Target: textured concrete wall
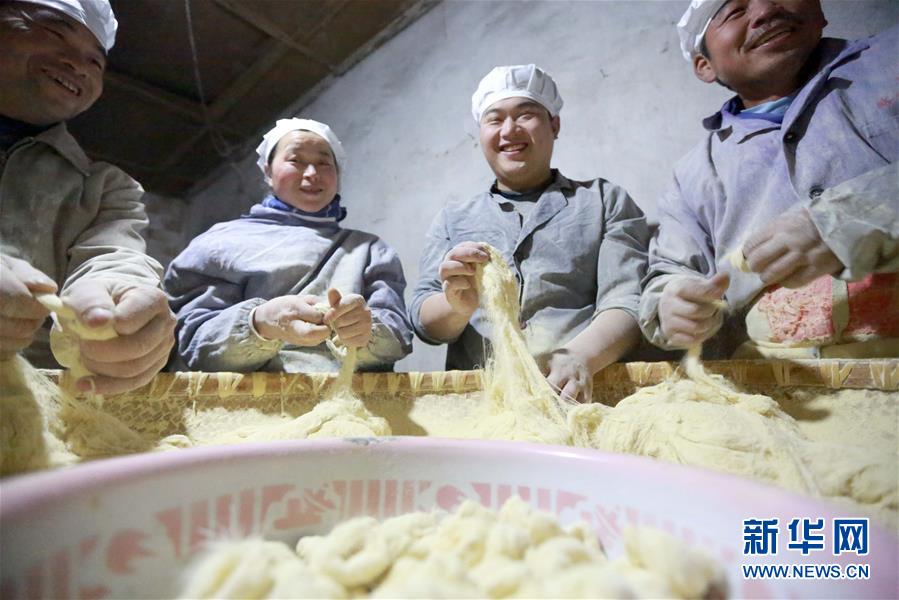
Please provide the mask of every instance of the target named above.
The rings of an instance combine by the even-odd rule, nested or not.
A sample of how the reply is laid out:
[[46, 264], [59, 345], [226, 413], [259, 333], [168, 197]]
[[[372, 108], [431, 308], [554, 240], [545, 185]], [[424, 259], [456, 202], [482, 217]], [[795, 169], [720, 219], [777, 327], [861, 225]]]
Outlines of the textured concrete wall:
[[[669, 180], [672, 164], [701, 137], [701, 118], [716, 111], [728, 95], [723, 88], [698, 82], [680, 52], [674, 27], [687, 2], [683, 1], [446, 1], [436, 7], [345, 74], [299, 113], [329, 123], [344, 143], [350, 160], [341, 185], [350, 217], [343, 223], [379, 234], [401, 254], [410, 288], [417, 281], [419, 256], [425, 232], [435, 214], [448, 201], [467, 197], [488, 187], [492, 177], [477, 145], [477, 129], [469, 111], [470, 96], [479, 79], [494, 65], [535, 62], [555, 77], [565, 102], [553, 164], [572, 178], [603, 177], [624, 186], [652, 217], [656, 199]], [[214, 222], [238, 215], [260, 197], [264, 190], [252, 156], [229, 170], [191, 200], [190, 234], [199, 233]], [[894, 0], [825, 0], [824, 7], [830, 23], [825, 35], [860, 38], [899, 23], [899, 3]], [[397, 367], [403, 370], [442, 368], [442, 351], [416, 342], [416, 352]]]
[[144, 195], [143, 199], [150, 224], [144, 235], [147, 245], [147, 251], [149, 255], [155, 258], [165, 267], [181, 251], [192, 236], [185, 231], [185, 223], [190, 214], [190, 207], [185, 201], [176, 198], [160, 196], [148, 193]]

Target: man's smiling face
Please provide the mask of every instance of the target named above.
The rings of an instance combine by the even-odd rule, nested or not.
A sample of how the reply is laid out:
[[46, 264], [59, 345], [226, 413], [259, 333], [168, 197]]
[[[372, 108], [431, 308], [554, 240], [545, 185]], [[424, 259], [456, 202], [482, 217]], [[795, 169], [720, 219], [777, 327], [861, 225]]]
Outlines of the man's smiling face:
[[694, 68], [698, 77], [707, 82], [719, 80], [738, 93], [748, 106], [791, 93], [801, 84], [802, 69], [820, 39], [826, 23], [818, 0], [730, 0], [716, 14], [711, 21], [705, 35], [706, 56], [697, 56], [694, 60]]
[[531, 100], [521, 97], [512, 97], [494, 103], [482, 115], [480, 123], [480, 141], [482, 150], [502, 189], [521, 191], [536, 187], [545, 182], [550, 175], [550, 164], [555, 138], [559, 130], [559, 117], [551, 117], [545, 107]]
[[13, 3], [2, 8], [0, 31], [0, 85], [4, 92], [0, 97], [0, 114], [37, 125], [46, 125], [71, 119], [91, 107], [102, 93], [106, 56], [97, 39], [84, 25], [56, 11], [31, 4]]

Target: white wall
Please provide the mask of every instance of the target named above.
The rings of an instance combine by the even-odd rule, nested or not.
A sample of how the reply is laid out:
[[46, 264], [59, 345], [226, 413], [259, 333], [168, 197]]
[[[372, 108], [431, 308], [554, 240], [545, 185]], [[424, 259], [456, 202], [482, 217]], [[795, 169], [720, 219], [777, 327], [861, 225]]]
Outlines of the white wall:
[[[301, 115], [329, 123], [346, 147], [350, 161], [341, 184], [349, 216], [343, 224], [378, 234], [399, 252], [411, 290], [418, 278], [418, 258], [430, 220], [447, 201], [464, 198], [487, 188], [492, 177], [477, 145], [477, 128], [470, 114], [470, 96], [480, 78], [495, 65], [534, 62], [554, 75], [564, 100], [561, 134], [556, 146], [554, 165], [573, 178], [603, 177], [625, 187], [651, 217], [655, 212], [655, 199], [667, 183], [673, 163], [701, 137], [701, 118], [716, 111], [728, 96], [723, 88], [698, 82], [680, 52], [674, 27], [686, 4], [686, 0], [532, 1], [476, 1], [446, 0], [354, 67], [301, 111]], [[219, 179], [192, 199], [191, 232], [198, 233], [214, 222], [239, 215], [262, 195], [261, 179], [251, 156], [234, 169], [223, 169]], [[824, 0], [823, 6], [830, 23], [825, 35], [854, 38], [869, 35], [899, 22], [899, 3], [894, 0]], [[397, 366], [401, 370], [441, 370], [443, 352], [416, 341], [415, 353]]]

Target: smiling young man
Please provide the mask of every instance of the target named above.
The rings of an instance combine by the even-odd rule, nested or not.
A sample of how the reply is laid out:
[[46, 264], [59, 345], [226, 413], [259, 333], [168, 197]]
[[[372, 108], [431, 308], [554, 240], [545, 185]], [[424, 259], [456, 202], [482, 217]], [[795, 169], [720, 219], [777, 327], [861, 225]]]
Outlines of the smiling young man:
[[421, 277], [410, 303], [410, 318], [419, 337], [430, 344], [448, 343], [446, 369], [469, 369], [484, 365], [484, 340], [489, 338], [489, 326], [480, 306], [474, 278], [475, 265], [488, 259], [480, 243], [485, 241], [499, 250], [519, 280], [522, 320], [530, 351], [542, 361], [549, 381], [566, 396], [588, 401], [592, 395], [592, 376], [635, 346], [640, 338], [636, 320], [641, 278], [644, 273], [649, 232], [642, 212], [622, 189], [600, 178], [582, 182], [570, 180], [550, 167], [554, 144], [560, 130], [561, 98], [552, 77], [534, 65], [496, 67], [482, 80], [472, 98], [472, 113], [479, 127], [481, 149], [496, 178], [490, 190], [464, 202], [449, 204], [438, 214], [429, 231], [420, 266]]
[[146, 254], [140, 231], [147, 226], [140, 185], [120, 170], [108, 164], [90, 161], [66, 128], [65, 122], [90, 108], [102, 93], [107, 51], [113, 46], [117, 23], [107, 0], [28, 0], [0, 4], [0, 199], [0, 360], [21, 351], [40, 366], [53, 366], [45, 330], [41, 330], [48, 312], [32, 298], [34, 294], [60, 291], [63, 299], [89, 328], [111, 323], [119, 336], [114, 340], [82, 342], [80, 349], [84, 365], [95, 375], [76, 381], [78, 389], [107, 393], [122, 392], [144, 384], [165, 364], [173, 341], [174, 318], [159, 287], [161, 266]]
[[737, 94], [703, 123], [708, 135], [675, 168], [675, 182], [659, 202], [660, 227], [650, 249], [650, 268], [641, 305], [641, 328], [654, 343], [665, 348], [687, 347], [712, 338], [724, 322], [723, 311], [713, 302], [724, 297], [734, 313], [726, 322], [728, 334], [714, 339], [713, 354], [726, 357], [744, 340], [741, 356], [899, 356], [899, 137], [899, 38], [896, 27], [863, 41], [821, 38], [826, 22], [818, 0], [693, 0], [678, 26], [683, 51], [700, 81], [723, 84]]

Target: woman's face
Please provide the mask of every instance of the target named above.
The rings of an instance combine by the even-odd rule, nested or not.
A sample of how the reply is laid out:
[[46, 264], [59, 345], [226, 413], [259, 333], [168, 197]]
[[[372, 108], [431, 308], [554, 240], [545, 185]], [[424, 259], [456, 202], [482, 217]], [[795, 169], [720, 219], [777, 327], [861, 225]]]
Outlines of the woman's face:
[[338, 173], [335, 159], [329, 143], [318, 135], [307, 131], [297, 130], [288, 133], [281, 138], [276, 147], [273, 160], [268, 168], [274, 194], [282, 201], [296, 208], [309, 212], [315, 212], [327, 206], [336, 197], [338, 186]]

